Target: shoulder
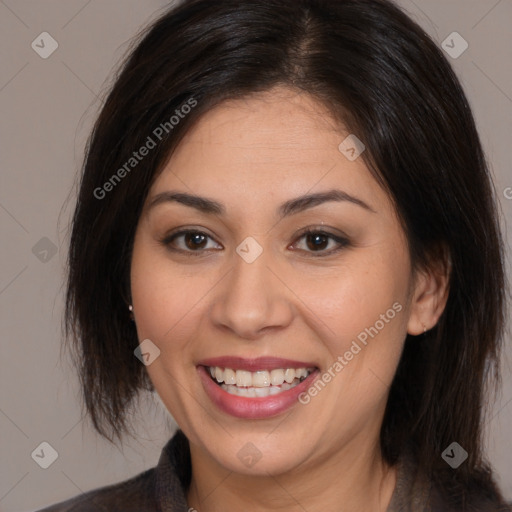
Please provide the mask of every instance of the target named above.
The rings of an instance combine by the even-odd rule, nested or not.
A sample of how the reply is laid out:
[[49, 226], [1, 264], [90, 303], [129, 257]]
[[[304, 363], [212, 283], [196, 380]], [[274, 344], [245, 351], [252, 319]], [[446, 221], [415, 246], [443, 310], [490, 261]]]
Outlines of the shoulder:
[[434, 477], [429, 477], [420, 467], [411, 451], [406, 451], [399, 460], [397, 470], [397, 480], [394, 493], [387, 512], [403, 512], [407, 511], [430, 512], [512, 512], [512, 506], [504, 501], [498, 489], [492, 480], [480, 480], [476, 479], [469, 485], [453, 477], [453, 474], [440, 471], [434, 473]]
[[38, 512], [150, 512], [187, 510], [185, 487], [189, 485], [191, 469], [188, 440], [179, 429], [162, 450], [157, 466], [147, 470], [132, 478], [119, 483], [95, 489], [37, 511]]
[[143, 510], [149, 512], [155, 511], [159, 510], [156, 494], [155, 486], [155, 468], [152, 468], [126, 481], [92, 490], [69, 499], [40, 510], [36, 512], [139, 512]]
[[430, 507], [428, 510], [435, 512], [512, 512], [512, 505], [509, 503], [505, 503], [499, 495], [488, 495], [485, 493], [473, 492], [464, 498], [465, 505], [461, 509], [460, 502], [460, 496], [456, 504], [451, 502], [452, 500], [443, 493], [442, 494], [438, 487], [432, 489], [429, 503]]

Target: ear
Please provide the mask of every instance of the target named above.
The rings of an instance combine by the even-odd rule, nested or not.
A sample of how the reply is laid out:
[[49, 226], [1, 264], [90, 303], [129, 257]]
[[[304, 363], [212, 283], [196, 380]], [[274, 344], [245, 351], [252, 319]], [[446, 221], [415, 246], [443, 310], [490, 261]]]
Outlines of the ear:
[[436, 325], [445, 308], [449, 293], [449, 285], [451, 270], [451, 260], [447, 250], [438, 250], [437, 257], [429, 262], [428, 267], [416, 272], [413, 287], [410, 314], [407, 327], [408, 334], [415, 335], [419, 335], [432, 328]]

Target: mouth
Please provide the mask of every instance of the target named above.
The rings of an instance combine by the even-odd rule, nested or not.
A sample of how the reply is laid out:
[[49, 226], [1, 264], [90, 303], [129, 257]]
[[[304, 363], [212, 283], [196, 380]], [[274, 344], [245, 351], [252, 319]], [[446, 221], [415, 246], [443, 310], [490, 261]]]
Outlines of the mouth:
[[297, 404], [299, 397], [312, 383], [319, 374], [319, 368], [312, 363], [288, 360], [277, 358], [267, 358], [248, 359], [233, 357], [222, 357], [201, 362], [197, 367], [198, 372], [206, 394], [214, 405], [223, 412], [235, 417], [247, 419], [260, 419], [272, 417], [280, 414]]
[[245, 370], [237, 370], [230, 368], [223, 368], [219, 366], [207, 366], [206, 369], [210, 375], [212, 380], [225, 391], [232, 395], [243, 397], [255, 398], [273, 396], [289, 390], [298, 385], [308, 377], [315, 369], [314, 367], [290, 368], [281, 368], [270, 370], [260, 370], [253, 372]]

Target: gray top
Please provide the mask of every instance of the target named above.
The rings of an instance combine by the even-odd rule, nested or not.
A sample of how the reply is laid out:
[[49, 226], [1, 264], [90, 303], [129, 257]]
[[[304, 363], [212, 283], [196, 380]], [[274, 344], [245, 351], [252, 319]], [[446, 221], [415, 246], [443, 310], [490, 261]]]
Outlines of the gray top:
[[[163, 449], [157, 466], [142, 473], [135, 477], [123, 482], [93, 490], [39, 511], [40, 512], [188, 512], [189, 508], [186, 502], [186, 489], [190, 480], [190, 455], [188, 441], [179, 429]], [[397, 483], [387, 512], [461, 512], [442, 504], [438, 494], [429, 481], [418, 470], [411, 457], [405, 456], [399, 462], [397, 468]], [[510, 511], [510, 508], [497, 508], [491, 505], [471, 509], [471, 510], [484, 512]]]

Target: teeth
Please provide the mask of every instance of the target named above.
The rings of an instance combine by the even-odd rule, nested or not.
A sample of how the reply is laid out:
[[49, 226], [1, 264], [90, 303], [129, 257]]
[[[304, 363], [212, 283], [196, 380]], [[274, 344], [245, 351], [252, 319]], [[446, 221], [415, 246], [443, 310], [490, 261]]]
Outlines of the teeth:
[[269, 395], [270, 393], [270, 387], [262, 387], [260, 388], [253, 388], [255, 392], [255, 396], [258, 397], [265, 397]]
[[224, 370], [223, 381], [226, 384], [236, 384], [236, 372], [231, 369], [227, 368]]
[[300, 379], [302, 378], [306, 378], [308, 375], [308, 370], [304, 368], [300, 368], [295, 370], [295, 377]]
[[244, 370], [234, 370], [229, 368], [213, 367], [209, 367], [208, 370], [213, 379], [227, 392], [238, 396], [251, 397], [263, 397], [276, 394], [288, 390], [297, 385], [314, 370], [311, 368], [299, 368], [275, 369], [271, 371], [261, 370], [255, 372], [251, 372]]
[[270, 372], [270, 376], [271, 384], [274, 385], [282, 385], [284, 382], [285, 378], [284, 373], [285, 375], [285, 371], [281, 369], [275, 369], [277, 370], [273, 370]]
[[279, 386], [257, 387], [240, 387], [233, 385], [221, 384], [221, 388], [229, 393], [237, 396], [246, 397], [264, 397], [278, 394], [284, 391], [291, 389], [300, 383], [300, 382], [297, 378], [293, 383], [289, 384], [285, 382], [283, 385]]
[[[236, 385], [239, 387], [248, 387], [252, 385], [252, 377], [251, 372], [242, 370], [237, 370], [236, 373]], [[218, 383], [219, 382], [223, 382], [222, 378], [217, 377], [217, 375], [216, 375]], [[223, 375], [222, 369], [221, 371], [221, 375]], [[217, 374], [217, 368], [216, 370], [216, 374]]]
[[247, 397], [248, 395], [248, 388], [243, 388], [243, 387], [241, 388], [237, 388], [238, 396]]
[[270, 376], [268, 371], [257, 371], [252, 374], [252, 385], [259, 388], [266, 387], [270, 386]]
[[285, 381], [288, 383], [292, 383], [295, 378], [295, 373], [296, 373], [294, 369], [286, 369], [284, 375]]

